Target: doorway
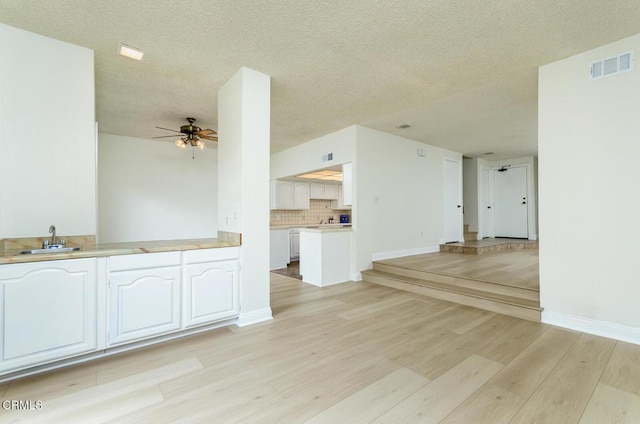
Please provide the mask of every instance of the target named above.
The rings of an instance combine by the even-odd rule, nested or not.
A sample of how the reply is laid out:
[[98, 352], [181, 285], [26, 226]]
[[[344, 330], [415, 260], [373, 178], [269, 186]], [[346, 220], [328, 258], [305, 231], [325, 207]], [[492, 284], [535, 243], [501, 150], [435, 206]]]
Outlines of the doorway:
[[479, 201], [480, 205], [479, 236], [481, 238], [491, 238], [495, 237], [494, 223], [493, 194], [494, 190], [493, 185], [493, 170], [487, 167], [480, 167], [480, 186]]
[[461, 161], [447, 158], [446, 157], [444, 165], [444, 199], [445, 203], [444, 232], [444, 242], [446, 243], [463, 241], [463, 234], [462, 183], [462, 166]]
[[527, 170], [526, 166], [519, 166], [507, 167], [503, 167], [494, 171], [494, 227], [495, 237], [522, 238], [528, 238], [528, 205], [529, 201], [528, 197]]

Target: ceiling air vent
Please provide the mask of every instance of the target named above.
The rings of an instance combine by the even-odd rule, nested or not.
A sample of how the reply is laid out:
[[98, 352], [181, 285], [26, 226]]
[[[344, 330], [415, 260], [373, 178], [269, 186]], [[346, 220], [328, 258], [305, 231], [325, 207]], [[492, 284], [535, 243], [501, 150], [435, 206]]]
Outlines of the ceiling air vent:
[[616, 56], [592, 62], [590, 68], [590, 75], [593, 80], [618, 74], [630, 71], [633, 69], [634, 55], [633, 50]]

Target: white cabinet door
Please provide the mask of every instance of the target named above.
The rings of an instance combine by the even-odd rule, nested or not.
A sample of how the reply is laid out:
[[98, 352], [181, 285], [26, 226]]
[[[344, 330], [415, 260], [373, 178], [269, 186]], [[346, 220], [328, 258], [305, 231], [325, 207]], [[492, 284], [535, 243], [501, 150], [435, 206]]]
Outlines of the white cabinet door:
[[270, 270], [286, 268], [290, 260], [290, 236], [288, 228], [270, 229]]
[[309, 183], [310, 189], [310, 199], [317, 199], [336, 200], [338, 197], [338, 184], [319, 183]]
[[309, 209], [309, 198], [310, 194], [309, 189], [309, 183], [304, 183], [276, 180], [272, 180], [270, 188], [270, 210], [289, 209], [298, 210], [305, 209]]
[[294, 185], [294, 209], [310, 209], [310, 190], [309, 183], [299, 183], [295, 182]]
[[337, 200], [338, 198], [338, 185], [336, 184], [325, 184], [324, 187], [324, 193], [325, 197], [323, 198], [330, 200]]
[[187, 327], [209, 323], [224, 319], [233, 317], [238, 315], [239, 311], [238, 282], [238, 260], [187, 265], [185, 273], [184, 296], [184, 326]]
[[277, 181], [276, 198], [276, 204], [278, 209], [285, 209], [294, 207], [294, 196], [293, 183], [286, 181]]
[[97, 315], [96, 311], [97, 297], [96, 258], [86, 259], [51, 261], [0, 266], [0, 327], [3, 342], [0, 346], [0, 371], [10, 370], [92, 351], [97, 349]]
[[331, 208], [335, 210], [349, 210], [352, 208], [351, 205], [346, 205], [344, 204], [343, 193], [343, 188], [342, 184], [337, 186], [338, 194], [337, 192], [338, 197], [337, 200], [332, 200], [331, 204]]
[[353, 188], [353, 170], [352, 163], [346, 163], [342, 165], [343, 179], [342, 190], [343, 188], [343, 204], [348, 206], [352, 206]]
[[325, 197], [325, 184], [323, 183], [313, 183], [313, 182], [309, 184], [310, 186], [310, 198], [313, 199], [324, 199]]
[[297, 232], [290, 234], [290, 259], [295, 260], [299, 259], [300, 251], [300, 234]]
[[180, 328], [180, 305], [181, 267], [165, 267], [123, 271], [111, 272], [109, 276], [109, 331], [108, 344], [112, 345], [163, 334]]

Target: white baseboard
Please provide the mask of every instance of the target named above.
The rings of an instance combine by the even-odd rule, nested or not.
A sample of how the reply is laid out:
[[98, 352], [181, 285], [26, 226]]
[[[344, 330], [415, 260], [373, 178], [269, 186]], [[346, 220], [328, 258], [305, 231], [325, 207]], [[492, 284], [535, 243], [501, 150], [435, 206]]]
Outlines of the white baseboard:
[[439, 252], [439, 246], [431, 246], [429, 247], [408, 249], [404, 249], [400, 250], [383, 252], [376, 252], [372, 254], [372, 261], [380, 260], [389, 259], [407, 256], [429, 253]]
[[240, 314], [236, 322], [237, 327], [242, 327], [270, 320], [273, 318], [271, 307], [258, 310]]
[[360, 281], [362, 280], [362, 276], [361, 272], [351, 273], [351, 281]]
[[640, 328], [627, 326], [619, 324], [570, 315], [543, 310], [541, 317], [542, 322], [560, 327], [609, 338], [640, 345]]

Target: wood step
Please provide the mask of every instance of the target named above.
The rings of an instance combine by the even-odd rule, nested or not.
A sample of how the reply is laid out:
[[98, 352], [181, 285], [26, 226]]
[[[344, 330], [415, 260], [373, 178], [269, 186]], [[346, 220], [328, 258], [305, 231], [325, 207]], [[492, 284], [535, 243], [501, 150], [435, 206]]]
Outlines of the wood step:
[[[514, 241], [512, 242], [508, 242], [475, 246], [473, 245], [467, 245], [464, 243], [458, 243], [440, 244], [439, 248], [440, 252], [470, 254], [475, 255], [479, 255], [509, 250], [538, 249], [538, 242], [522, 242]], [[468, 242], [472, 240], [464, 240]]]
[[378, 262], [373, 262], [373, 270], [393, 274], [425, 280], [432, 281], [443, 284], [448, 284], [455, 287], [462, 287], [507, 296], [533, 301], [539, 303], [539, 290], [532, 289], [490, 281], [443, 274], [429, 271], [419, 270]]
[[453, 286], [448, 284], [373, 270], [362, 271], [363, 281], [394, 288], [418, 294], [443, 300], [466, 305], [498, 313], [536, 322], [540, 322], [541, 310], [538, 302], [530, 300], [512, 297], [459, 286]]
[[473, 241], [478, 240], [477, 235], [479, 233], [475, 232], [465, 232], [464, 235], [464, 240], [467, 241]]

